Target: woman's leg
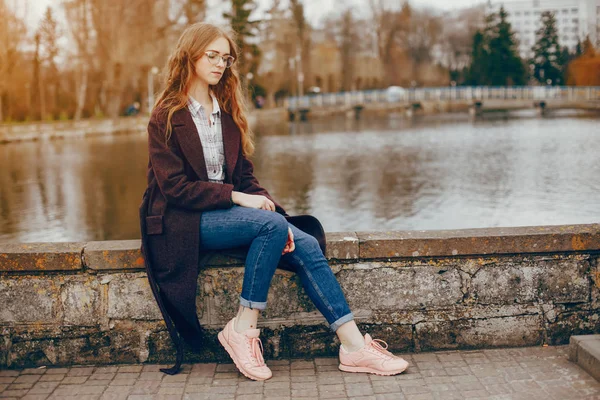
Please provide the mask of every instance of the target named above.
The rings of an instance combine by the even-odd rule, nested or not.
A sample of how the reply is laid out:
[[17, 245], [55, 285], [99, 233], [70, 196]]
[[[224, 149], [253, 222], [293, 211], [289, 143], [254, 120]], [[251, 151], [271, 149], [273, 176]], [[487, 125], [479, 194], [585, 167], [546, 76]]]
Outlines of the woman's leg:
[[282, 215], [269, 211], [234, 206], [230, 209], [203, 212], [200, 226], [200, 250], [217, 250], [245, 246], [249, 246], [245, 264], [244, 277], [238, 315], [228, 322], [224, 328], [218, 335], [218, 339], [231, 357], [238, 369], [249, 378], [256, 380], [270, 379], [272, 372], [265, 364], [262, 354], [262, 345], [259, 338], [260, 331], [256, 327], [259, 310], [265, 309], [270, 284], [288, 237], [288, 223]]
[[316, 240], [311, 236], [290, 225], [294, 234], [296, 248], [293, 252], [283, 256], [283, 260], [295, 266], [298, 274], [308, 295], [329, 322], [331, 328], [338, 336], [342, 344], [339, 354], [340, 360], [339, 369], [349, 372], [364, 372], [382, 375], [393, 375], [403, 372], [408, 366], [407, 362], [387, 351], [387, 344], [381, 340], [373, 339], [367, 334], [363, 337], [354, 320], [339, 284], [320, 248]]
[[[295, 250], [283, 256], [282, 260], [294, 266], [306, 292], [317, 308], [324, 316], [330, 325], [331, 329], [335, 332], [354, 318], [347, 303], [343, 292], [335, 276], [322, 252], [316, 239], [290, 224], [294, 236]], [[356, 326], [354, 323], [348, 326]]]
[[245, 246], [249, 246], [245, 264], [244, 277], [240, 302], [241, 306], [253, 309], [264, 310], [271, 281], [280, 259], [282, 251], [287, 241], [288, 231], [288, 223], [282, 215], [271, 211], [235, 206], [229, 209], [204, 212], [201, 219], [200, 234], [200, 250], [219, 250]]

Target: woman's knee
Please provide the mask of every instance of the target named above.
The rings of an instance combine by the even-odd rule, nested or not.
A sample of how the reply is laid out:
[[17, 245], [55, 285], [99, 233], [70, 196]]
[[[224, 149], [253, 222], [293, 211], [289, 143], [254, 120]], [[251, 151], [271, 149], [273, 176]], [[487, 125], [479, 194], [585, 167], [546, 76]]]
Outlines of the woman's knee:
[[268, 212], [267, 216], [263, 225], [262, 229], [264, 232], [268, 232], [277, 236], [285, 236], [287, 239], [288, 229], [288, 223], [284, 216], [278, 213], [274, 212]]
[[294, 239], [296, 246], [296, 254], [304, 256], [302, 257], [320, 258], [324, 257], [321, 249], [319, 243], [316, 238], [311, 235], [301, 232]]

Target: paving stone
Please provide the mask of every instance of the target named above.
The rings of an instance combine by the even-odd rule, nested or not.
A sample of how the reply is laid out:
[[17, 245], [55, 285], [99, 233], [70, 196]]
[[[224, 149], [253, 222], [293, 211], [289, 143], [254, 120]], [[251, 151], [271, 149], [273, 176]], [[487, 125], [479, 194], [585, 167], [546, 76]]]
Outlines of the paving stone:
[[315, 358], [314, 361], [315, 365], [319, 366], [328, 365], [333, 365], [337, 366], [339, 363], [339, 361], [337, 357], [336, 358], [330, 357], [332, 358]]
[[423, 385], [415, 385], [413, 386], [402, 386], [402, 391], [408, 398], [408, 395], [414, 394], [425, 393], [430, 393], [431, 389], [427, 386]]
[[31, 394], [29, 393], [20, 399], [23, 400], [45, 400], [51, 395], [49, 394]]
[[32, 386], [33, 388], [33, 383], [15, 383], [8, 385], [7, 390], [15, 390], [30, 389]]
[[360, 382], [370, 383], [371, 381], [368, 374], [364, 373], [353, 373], [351, 374], [343, 374], [342, 377], [344, 382], [347, 383], [362, 383]]
[[43, 368], [31, 368], [25, 369], [21, 371], [20, 375], [42, 375], [46, 373], [47, 369], [42, 367]]
[[292, 370], [299, 369], [314, 369], [315, 365], [313, 361], [311, 360], [293, 360], [291, 364], [291, 368]]
[[61, 382], [62, 384], [69, 385], [69, 384], [74, 385], [78, 385], [82, 384], [87, 381], [88, 377], [89, 376], [66, 376]]
[[393, 380], [389, 380], [387, 381], [373, 381], [371, 385], [375, 394], [394, 393], [401, 393], [401, 388], [397, 381]]
[[351, 397], [360, 396], [374, 395], [373, 389], [370, 383], [355, 383], [353, 384], [346, 384], [345, 387], [347, 395]]
[[89, 376], [92, 375], [94, 371], [94, 367], [72, 367], [67, 374], [68, 377]]
[[1, 393], [0, 394], [0, 398], [19, 398], [23, 396], [27, 393], [29, 389], [23, 389], [21, 390], [6, 390]]
[[37, 382], [50, 382], [55, 381], [59, 382], [63, 380], [64, 379], [66, 375], [64, 374], [48, 374], [48, 373], [40, 377], [40, 380]]
[[155, 381], [151, 381], [138, 381], [131, 387], [130, 392], [132, 395], [151, 394], [157, 394], [159, 390], [161, 381], [159, 380]]
[[236, 396], [236, 400], [262, 400], [263, 398], [264, 397], [260, 394], [241, 394], [243, 395], [238, 395]]
[[13, 382], [13, 384], [24, 384], [28, 383], [32, 384], [36, 382], [40, 379], [40, 375], [19, 375]]
[[28, 394], [49, 394], [53, 392], [59, 384], [59, 382], [38, 382], [29, 390]]

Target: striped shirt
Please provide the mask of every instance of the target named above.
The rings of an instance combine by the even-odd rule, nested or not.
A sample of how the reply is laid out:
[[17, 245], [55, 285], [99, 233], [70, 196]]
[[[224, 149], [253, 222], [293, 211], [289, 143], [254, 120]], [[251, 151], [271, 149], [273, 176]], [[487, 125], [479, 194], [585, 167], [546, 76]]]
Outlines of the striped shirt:
[[223, 183], [225, 176], [225, 161], [220, 109], [217, 99], [210, 93], [213, 104], [213, 110], [209, 120], [207, 118], [204, 107], [190, 95], [188, 101], [188, 107], [198, 132], [202, 146], [208, 175], [209, 181], [212, 182]]

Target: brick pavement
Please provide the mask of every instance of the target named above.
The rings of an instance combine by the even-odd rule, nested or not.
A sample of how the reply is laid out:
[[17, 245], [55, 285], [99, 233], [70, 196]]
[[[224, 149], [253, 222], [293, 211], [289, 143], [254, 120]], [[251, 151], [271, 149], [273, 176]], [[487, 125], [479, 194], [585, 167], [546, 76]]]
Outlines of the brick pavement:
[[392, 377], [345, 373], [338, 370], [336, 358], [317, 358], [309, 360], [266, 360], [273, 371], [273, 378], [265, 382], [250, 381], [236, 371], [233, 364], [203, 364], [185, 365], [183, 372], [175, 376], [166, 376], [158, 371], [159, 365], [146, 365], [50, 368], [0, 371], [0, 398], [5, 399], [121, 399], [125, 400], [176, 399], [228, 399], [243, 400], [266, 399], [376, 399], [380, 400], [455, 399], [600, 399], [600, 384], [576, 365], [567, 360], [567, 346], [425, 353], [402, 355], [412, 364], [405, 373]]

